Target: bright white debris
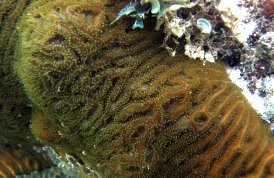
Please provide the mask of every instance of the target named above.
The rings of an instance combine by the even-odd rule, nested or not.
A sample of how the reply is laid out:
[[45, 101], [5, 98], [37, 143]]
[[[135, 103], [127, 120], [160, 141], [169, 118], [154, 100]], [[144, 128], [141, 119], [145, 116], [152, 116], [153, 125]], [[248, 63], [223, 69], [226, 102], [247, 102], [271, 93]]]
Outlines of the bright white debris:
[[238, 5], [241, 4], [242, 0], [221, 0], [217, 7], [218, 10], [222, 12], [221, 16], [224, 21], [226, 24], [226, 26], [230, 28], [233, 32], [238, 40], [245, 45], [247, 45], [246, 43], [247, 39], [252, 33], [257, 26], [255, 22], [251, 21], [249, 21], [250, 11], [253, 10], [243, 6], [241, 7]]
[[186, 44], [185, 47], [185, 55], [194, 59], [200, 59], [205, 60], [209, 62], [214, 62], [214, 57], [210, 51], [206, 52], [202, 49], [202, 46], [198, 46], [198, 47], [194, 45], [188, 44]]
[[242, 92], [245, 96], [251, 105], [266, 121], [270, 122], [269, 119], [271, 119], [274, 115], [274, 98], [273, 94], [274, 90], [274, 78], [268, 77], [263, 79], [257, 80], [257, 86], [258, 88], [263, 87], [268, 91], [265, 92], [269, 93], [264, 97], [259, 96], [259, 93], [257, 89], [254, 94], [253, 93], [252, 95], [247, 86], [248, 86], [248, 82], [245, 80], [240, 76], [241, 72], [240, 70], [230, 69], [227, 70], [227, 71], [232, 82], [242, 89]]

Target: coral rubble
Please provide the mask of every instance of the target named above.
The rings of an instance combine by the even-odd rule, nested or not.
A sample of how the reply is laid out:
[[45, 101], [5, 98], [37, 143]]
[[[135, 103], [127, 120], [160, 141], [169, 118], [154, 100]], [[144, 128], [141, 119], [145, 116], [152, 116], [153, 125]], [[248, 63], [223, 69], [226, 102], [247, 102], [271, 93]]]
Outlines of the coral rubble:
[[[26, 91], [38, 112], [34, 117], [33, 127], [38, 126], [41, 130], [32, 128], [34, 133], [40, 140], [58, 150], [74, 157], [76, 161], [85, 163], [105, 177], [246, 177], [250, 176], [259, 177], [274, 177], [274, 147], [269, 124], [263, 121], [252, 108], [236, 86], [228, 78], [224, 65], [220, 63], [210, 63], [204, 66], [203, 62], [192, 60], [179, 53], [172, 58], [166, 50], [160, 47], [164, 39], [162, 33], [153, 31], [155, 24], [144, 22], [144, 30], [131, 30], [132, 20], [125, 18], [112, 23], [120, 6], [119, 2], [107, 0], [69, 0], [65, 1], [59, 0], [50, 1], [46, 0], [39, 0], [31, 4], [18, 26], [20, 31], [20, 37], [16, 50], [16, 59], [15, 68], [23, 83]], [[42, 126], [49, 123], [52, 130], [45, 134], [40, 134], [47, 131], [47, 126]], [[125, 0], [124, 5], [129, 2]]]

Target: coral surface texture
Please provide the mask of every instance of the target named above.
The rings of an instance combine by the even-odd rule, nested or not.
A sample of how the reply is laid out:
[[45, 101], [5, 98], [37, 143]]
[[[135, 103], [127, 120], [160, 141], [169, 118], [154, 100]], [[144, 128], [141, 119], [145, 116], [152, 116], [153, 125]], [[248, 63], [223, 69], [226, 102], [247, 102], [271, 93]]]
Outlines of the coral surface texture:
[[30, 146], [26, 143], [30, 140], [26, 137], [31, 138], [31, 134], [29, 130], [29, 122], [31, 115], [31, 107], [29, 106], [29, 102], [21, 84], [18, 79], [16, 75], [13, 71], [14, 53], [18, 38], [18, 32], [16, 29], [16, 24], [20, 18], [23, 12], [27, 6], [30, 2], [30, 0], [22, 0], [18, 1], [14, 0], [4, 0], [0, 2], [0, 144], [12, 143], [17, 144], [26, 145]]
[[[67, 154], [73, 156], [78, 161], [88, 165], [103, 177], [163, 178], [168, 177], [274, 177], [274, 146], [269, 124], [262, 120], [249, 104], [239, 89], [229, 80], [224, 64], [218, 63], [206, 63], [204, 66], [202, 61], [190, 59], [179, 52], [175, 57], [171, 57], [167, 51], [161, 45], [164, 41], [162, 32], [153, 30], [155, 23], [151, 20], [144, 21], [145, 29], [131, 30], [133, 19], [123, 18], [112, 25], [118, 11], [130, 1], [105, 0], [39, 0], [29, 3], [16, 27], [18, 35], [14, 52], [14, 69], [22, 81], [25, 91], [33, 106], [33, 112], [31, 126], [32, 133], [45, 144], [51, 146], [61, 154]], [[7, 36], [1, 33], [1, 38]]]

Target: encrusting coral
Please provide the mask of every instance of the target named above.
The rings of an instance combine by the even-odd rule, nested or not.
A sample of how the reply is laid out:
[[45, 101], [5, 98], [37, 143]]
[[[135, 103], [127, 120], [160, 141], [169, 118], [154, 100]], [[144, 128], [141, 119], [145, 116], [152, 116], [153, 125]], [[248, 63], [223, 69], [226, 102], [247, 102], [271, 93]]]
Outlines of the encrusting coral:
[[[262, 120], [250, 106], [238, 88], [233, 85], [228, 78], [223, 65], [218, 63], [206, 64], [204, 67], [201, 61], [190, 60], [184, 56], [178, 54], [173, 58], [160, 46], [163, 40], [160, 32], [153, 32], [154, 24], [145, 25], [145, 30], [131, 30], [131, 22], [126, 18], [110, 25], [120, 8], [129, 2], [105, 0], [39, 0], [32, 3], [25, 12], [18, 27], [20, 36], [16, 50], [16, 57], [15, 69], [22, 80], [26, 91], [36, 108], [36, 112], [33, 116], [32, 131], [41, 140], [57, 149], [70, 154], [76, 155], [78, 159], [89, 165], [104, 177], [244, 177], [252, 176], [257, 177], [274, 177], [274, 151], [273, 138], [270, 133], [269, 125]], [[49, 133], [43, 124], [51, 124]]]

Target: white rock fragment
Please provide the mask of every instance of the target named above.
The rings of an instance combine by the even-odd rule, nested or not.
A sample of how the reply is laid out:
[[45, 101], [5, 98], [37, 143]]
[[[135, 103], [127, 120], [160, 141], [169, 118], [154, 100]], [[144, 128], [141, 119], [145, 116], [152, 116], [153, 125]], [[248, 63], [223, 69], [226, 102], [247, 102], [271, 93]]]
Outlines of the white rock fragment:
[[176, 18], [172, 19], [168, 24], [167, 22], [167, 27], [170, 32], [174, 35], [180, 38], [184, 35], [186, 31], [186, 27], [190, 26], [188, 25], [190, 24], [184, 24], [183, 20], [178, 18]]
[[221, 12], [222, 12], [221, 16], [223, 20], [226, 24], [226, 26], [230, 28], [235, 36], [240, 42], [246, 46], [247, 46], [246, 42], [248, 37], [249, 37], [257, 26], [257, 24], [249, 18], [251, 9], [248, 8], [243, 6], [241, 8], [239, 5], [244, 0], [221, 0], [217, 7], [217, 9]]
[[205, 60], [209, 62], [215, 62], [214, 57], [212, 53], [210, 51], [206, 52], [203, 50], [202, 46], [197, 46], [189, 44], [186, 44], [185, 47], [185, 55], [194, 59], [198, 59]]
[[251, 93], [247, 86], [248, 86], [248, 82], [245, 80], [240, 76], [241, 72], [240, 70], [231, 69], [227, 69], [229, 76], [233, 83], [242, 89], [243, 94], [247, 99], [253, 108], [268, 122], [270, 122], [269, 119], [274, 116], [274, 98], [273, 94], [274, 90], [274, 78], [272, 77], [268, 77], [264, 79], [258, 80], [257, 81], [257, 87], [259, 88], [263, 86], [267, 86], [268, 94], [267, 96], [263, 97], [259, 96], [259, 93], [257, 89], [254, 94], [251, 94]]

